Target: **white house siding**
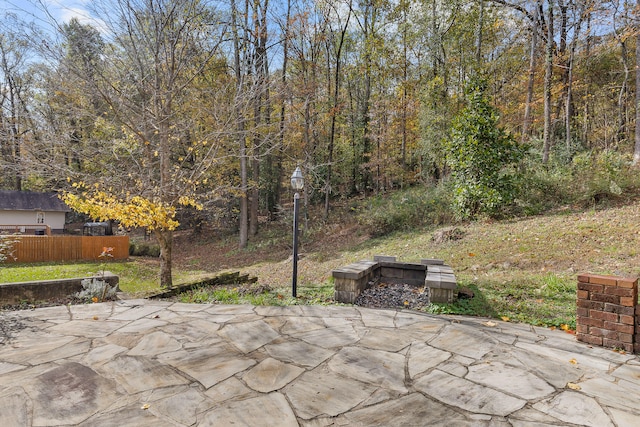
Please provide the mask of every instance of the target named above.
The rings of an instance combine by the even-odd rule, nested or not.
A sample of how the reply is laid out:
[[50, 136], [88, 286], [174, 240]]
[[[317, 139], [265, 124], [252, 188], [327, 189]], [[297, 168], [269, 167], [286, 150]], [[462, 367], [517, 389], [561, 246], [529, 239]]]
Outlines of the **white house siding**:
[[[34, 225], [38, 224], [38, 217], [37, 213], [42, 211], [8, 211], [0, 211], [0, 225]], [[65, 212], [44, 212], [44, 225], [48, 225], [51, 229], [53, 231], [61, 232], [64, 228], [65, 220]]]

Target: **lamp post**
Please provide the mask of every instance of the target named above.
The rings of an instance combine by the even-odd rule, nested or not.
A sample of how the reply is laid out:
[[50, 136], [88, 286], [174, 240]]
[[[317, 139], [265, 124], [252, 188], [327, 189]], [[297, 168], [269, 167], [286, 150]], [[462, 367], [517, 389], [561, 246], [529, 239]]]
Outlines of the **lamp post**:
[[292, 288], [292, 295], [295, 299], [297, 296], [297, 273], [298, 251], [298, 226], [299, 200], [300, 196], [298, 191], [302, 190], [304, 186], [304, 179], [302, 175], [300, 167], [297, 166], [291, 177], [291, 186], [295, 192], [294, 197], [293, 238], [293, 265]]

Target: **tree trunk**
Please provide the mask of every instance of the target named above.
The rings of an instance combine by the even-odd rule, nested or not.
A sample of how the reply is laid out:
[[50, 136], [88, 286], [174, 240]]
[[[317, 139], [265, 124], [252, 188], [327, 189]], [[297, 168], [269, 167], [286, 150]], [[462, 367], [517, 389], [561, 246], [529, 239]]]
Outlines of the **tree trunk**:
[[328, 154], [328, 161], [326, 177], [325, 194], [324, 217], [327, 218], [329, 214], [330, 206], [333, 153], [334, 148], [337, 116], [337, 111], [339, 91], [341, 55], [342, 49], [348, 28], [352, 10], [350, 1], [348, 13], [344, 27], [342, 28], [335, 59], [335, 72], [334, 76], [335, 80], [331, 112], [331, 123], [329, 139]]
[[528, 141], [530, 137], [531, 115], [531, 107], [533, 100], [536, 65], [537, 41], [538, 36], [539, 14], [539, 7], [540, 1], [537, 1], [535, 6], [534, 17], [531, 29], [531, 40], [529, 56], [529, 67], [527, 89], [523, 122], [522, 135], [522, 141], [524, 142]]
[[407, 145], [408, 133], [407, 129], [408, 115], [408, 65], [409, 61], [408, 56], [408, 50], [407, 29], [408, 25], [407, 12], [408, 4], [403, 7], [402, 39], [403, 47], [403, 64], [402, 69], [403, 75], [402, 98], [402, 132], [401, 155], [401, 169], [402, 173], [401, 180], [401, 188], [404, 188], [405, 184], [405, 180], [407, 173]]
[[485, 5], [484, 0], [480, 0], [479, 10], [478, 25], [476, 39], [476, 53], [475, 57], [476, 61], [476, 71], [480, 71], [481, 64], [482, 58], [482, 41], [483, 29], [484, 9]]
[[585, 10], [581, 9], [577, 11], [579, 16], [576, 24], [575, 24], [573, 36], [569, 49], [569, 56], [567, 64], [567, 85], [565, 113], [565, 140], [567, 149], [570, 149], [572, 140], [572, 133], [571, 126], [574, 113], [572, 95], [573, 97], [573, 78], [574, 60], [578, 39], [580, 35], [583, 18], [584, 18]]
[[552, 138], [551, 129], [552, 125], [551, 118], [551, 94], [552, 78], [553, 56], [553, 0], [548, 0], [547, 40], [545, 64], [544, 91], [544, 122], [543, 145], [543, 151], [542, 160], [543, 164], [548, 163], [550, 151], [552, 144]]
[[[5, 143], [7, 148], [3, 149], [6, 159], [11, 165], [14, 176], [12, 187], [19, 192], [22, 188], [22, 176], [23, 172], [21, 162], [21, 137], [18, 128], [19, 124], [18, 99], [17, 93], [19, 89], [16, 84], [13, 67], [8, 64], [7, 55], [4, 44], [0, 45], [1, 62], [0, 65], [4, 75], [6, 87], [2, 88], [2, 98], [7, 98], [9, 114], [7, 138]], [[3, 107], [0, 114], [4, 114], [7, 109], [0, 101], [0, 107]], [[0, 43], [5, 42], [1, 38]], [[4, 145], [0, 140], [0, 146]]]
[[[589, 132], [591, 121], [591, 97], [585, 97], [584, 102], [584, 108], [582, 128], [582, 143], [588, 148], [590, 144], [590, 132]], [[586, 58], [591, 58], [591, 12], [589, 11], [587, 16], [586, 44], [584, 53]], [[585, 82], [584, 84], [586, 88], [590, 88], [590, 77], [587, 73], [585, 76]]]
[[[287, 97], [286, 95], [287, 71], [289, 49], [290, 26], [291, 0], [287, 0], [287, 10], [285, 20], [285, 24], [283, 46], [283, 59], [281, 83], [280, 119], [279, 126], [279, 141], [280, 149], [276, 164], [276, 166], [278, 173], [278, 179], [276, 185], [276, 190], [277, 192], [274, 197], [276, 203], [280, 202], [281, 192], [281, 188], [280, 183], [282, 171], [282, 147], [284, 147], [285, 141], [286, 106]], [[305, 143], [308, 143], [308, 127], [305, 119]], [[305, 118], [308, 114], [307, 106], [305, 106]], [[275, 205], [273, 211], [275, 212]]]
[[168, 288], [172, 286], [172, 248], [173, 232], [168, 230], [156, 230], [155, 235], [160, 247], [160, 285], [164, 288]]
[[[635, 72], [636, 94], [635, 130], [635, 139], [633, 161], [634, 166], [640, 165], [640, 32], [636, 27], [636, 68]], [[635, 9], [636, 23], [638, 18], [640, 18], [640, 0], [637, 0]]]
[[616, 40], [620, 46], [620, 60], [623, 66], [623, 76], [619, 91], [618, 92], [618, 103], [617, 107], [618, 125], [615, 134], [615, 141], [619, 143], [625, 140], [628, 135], [627, 133], [628, 127], [627, 107], [630, 70], [629, 61], [629, 53], [627, 45], [627, 35], [625, 34], [628, 30], [623, 22], [623, 35], [620, 34], [617, 24], [618, 10], [616, 9], [613, 15], [613, 33]]
[[567, 13], [568, 7], [564, 0], [556, 0], [558, 5], [560, 24], [558, 29], [560, 37], [559, 42], [557, 46], [556, 59], [559, 70], [558, 74], [560, 78], [562, 92], [556, 96], [556, 111], [555, 115], [556, 121], [560, 120], [561, 115], [567, 108], [562, 104], [566, 99], [566, 94], [568, 87], [568, 56], [567, 58], [568, 17]]
[[241, 68], [241, 60], [240, 56], [241, 48], [238, 31], [237, 16], [237, 12], [235, 0], [231, 0], [232, 26], [234, 49], [234, 63], [236, 82], [235, 109], [236, 115], [237, 137], [239, 146], [241, 189], [240, 201], [239, 238], [239, 248], [246, 248], [248, 242], [248, 178], [246, 145], [244, 123], [244, 116], [240, 102], [243, 85], [243, 78]]

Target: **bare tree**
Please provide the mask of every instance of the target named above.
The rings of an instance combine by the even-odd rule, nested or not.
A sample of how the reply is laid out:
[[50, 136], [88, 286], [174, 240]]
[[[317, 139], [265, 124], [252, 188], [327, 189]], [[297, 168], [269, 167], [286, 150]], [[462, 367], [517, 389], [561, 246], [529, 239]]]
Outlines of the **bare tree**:
[[30, 113], [27, 106], [29, 99], [28, 93], [32, 84], [27, 65], [29, 50], [28, 41], [17, 32], [11, 30], [16, 21], [5, 19], [4, 33], [0, 33], [0, 161], [2, 166], [3, 174], [0, 178], [0, 186], [17, 190], [22, 190], [25, 171], [23, 163], [23, 141], [26, 135], [30, 130]]
[[[328, 218], [330, 207], [331, 181], [332, 177], [332, 168], [335, 140], [337, 116], [337, 109], [340, 86], [342, 51], [350, 20], [352, 13], [352, 0], [349, 0], [349, 5], [347, 15], [343, 22], [340, 22], [340, 27], [339, 31], [335, 33], [331, 31], [330, 37], [327, 38], [327, 61], [329, 61], [329, 54], [330, 50], [335, 49], [334, 56], [334, 83], [333, 92], [327, 91], [331, 94], [331, 123], [330, 127], [328, 151], [327, 168], [325, 188], [325, 194], [324, 215]], [[337, 36], [337, 40], [332, 39]]]
[[553, 70], [554, 46], [554, 0], [548, 0], [547, 28], [545, 66], [544, 89], [544, 119], [543, 148], [542, 161], [544, 164], [548, 163], [550, 152], [552, 145], [552, 114], [551, 101]]
[[529, 64], [527, 88], [524, 114], [522, 132], [522, 137], [523, 141], [527, 141], [530, 136], [530, 128], [532, 120], [531, 113], [534, 91], [534, 85], [536, 68], [537, 50], [539, 26], [539, 16], [542, 0], [537, 0], [534, 6], [534, 18], [531, 22], [531, 35], [529, 55]]
[[633, 163], [636, 167], [640, 162], [640, 88], [640, 23], [640, 0], [637, 0], [634, 12], [636, 26], [636, 55], [635, 78], [636, 93], [635, 94], [635, 138], [633, 159]]
[[[109, 123], [108, 128], [118, 143], [103, 141], [101, 157], [94, 160], [110, 164], [97, 177], [95, 168], [90, 176], [77, 170], [73, 178], [104, 183], [104, 189], [125, 201], [134, 196], [142, 197], [157, 206], [171, 210], [189, 200], [195, 199], [198, 186], [217, 158], [219, 145], [212, 141], [221, 140], [226, 126], [208, 126], [206, 134], [195, 131], [204, 127], [198, 122], [204, 115], [194, 107], [194, 97], [203, 96], [196, 89], [202, 76], [213, 71], [214, 59], [219, 55], [225, 29], [216, 13], [200, 0], [99, 0], [91, 4], [92, 15], [107, 43], [104, 52], [90, 64], [67, 56], [61, 51], [58, 59], [69, 72], [82, 79], [88, 89], [107, 106], [108, 111], [96, 120]], [[167, 287], [172, 285], [172, 227], [160, 224], [153, 229], [161, 250], [160, 285]], [[72, 32], [66, 34], [66, 43], [71, 42]], [[207, 92], [208, 96], [215, 99], [215, 93]]]

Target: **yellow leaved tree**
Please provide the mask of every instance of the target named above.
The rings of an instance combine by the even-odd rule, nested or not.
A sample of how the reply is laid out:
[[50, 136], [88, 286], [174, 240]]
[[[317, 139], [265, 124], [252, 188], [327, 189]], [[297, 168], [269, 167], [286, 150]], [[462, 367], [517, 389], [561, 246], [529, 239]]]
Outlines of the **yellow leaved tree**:
[[167, 0], [153, 1], [97, 0], [92, 2], [92, 15], [100, 24], [99, 28], [74, 20], [61, 26], [61, 46], [51, 44], [49, 53], [58, 60], [58, 73], [73, 83], [68, 86], [72, 90], [62, 102], [59, 110], [73, 112], [63, 128], [72, 137], [66, 148], [63, 161], [56, 164], [74, 184], [62, 196], [69, 206], [98, 220], [116, 220], [124, 227], [143, 227], [153, 232], [159, 244], [161, 261], [160, 284], [164, 287], [172, 286], [171, 267], [173, 232], [178, 225], [176, 211], [186, 205], [197, 208], [196, 198], [206, 201], [216, 197], [224, 183], [214, 179], [222, 163], [235, 156], [228, 146], [232, 106], [229, 101], [226, 69], [222, 46], [226, 36], [226, 27], [211, 4], [197, 0]]
[[[118, 197], [97, 185], [89, 189], [82, 183], [74, 183], [73, 187], [80, 193], [63, 192], [61, 198], [68, 206], [77, 211], [85, 214], [98, 221], [116, 220], [122, 227], [133, 228], [141, 227], [154, 232], [160, 246], [160, 259], [161, 263], [160, 280], [161, 286], [168, 287], [172, 285], [172, 231], [178, 227], [179, 223], [175, 218], [176, 210], [175, 206], [156, 200], [151, 200], [141, 196], [126, 194], [122, 197]], [[191, 206], [197, 209], [202, 208], [195, 200], [182, 195], [177, 201], [179, 205]]]

